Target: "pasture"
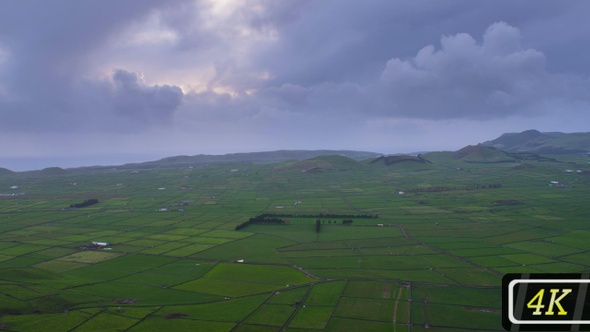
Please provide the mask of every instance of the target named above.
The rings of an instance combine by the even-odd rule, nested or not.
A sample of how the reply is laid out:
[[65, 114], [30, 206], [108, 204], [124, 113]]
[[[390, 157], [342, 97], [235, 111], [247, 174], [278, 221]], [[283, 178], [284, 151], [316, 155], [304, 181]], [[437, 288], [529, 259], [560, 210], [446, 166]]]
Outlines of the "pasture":
[[[501, 331], [501, 277], [508, 272], [590, 272], [590, 225], [590, 177], [585, 173], [564, 173], [564, 169], [589, 169], [588, 158], [568, 156], [567, 162], [529, 161], [533, 168], [519, 169], [512, 163], [478, 164], [437, 157], [429, 165], [369, 165], [361, 163], [351, 169], [304, 173], [297, 171], [272, 171], [278, 165], [229, 164], [194, 168], [125, 170], [69, 170], [55, 175], [38, 172], [6, 174], [0, 176], [1, 190], [17, 185], [25, 195], [0, 197], [0, 331], [142, 331], [183, 330], [230, 331], [473, 331]], [[266, 213], [290, 214], [285, 225], [252, 224], [236, 232], [235, 227], [253, 217]], [[377, 219], [354, 219], [351, 224], [343, 224], [341, 218], [320, 218], [320, 229], [316, 232], [316, 219], [308, 216], [321, 214], [377, 214]], [[76, 209], [65, 208], [88, 199], [98, 199], [98, 204]], [[549, 187], [551, 179], [568, 185], [564, 187]], [[88, 246], [93, 242], [109, 242], [105, 247]]]

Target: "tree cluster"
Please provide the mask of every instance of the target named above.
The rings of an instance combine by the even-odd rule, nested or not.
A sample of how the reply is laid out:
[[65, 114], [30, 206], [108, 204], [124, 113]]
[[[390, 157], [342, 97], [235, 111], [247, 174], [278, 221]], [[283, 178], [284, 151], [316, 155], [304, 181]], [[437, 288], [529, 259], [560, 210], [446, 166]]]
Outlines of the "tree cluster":
[[321, 224], [320, 219], [316, 219], [316, 233], [319, 233], [321, 228]]
[[322, 214], [324, 213], [316, 214], [282, 214], [268, 213], [266, 214], [262, 214], [258, 217], [264, 216], [265, 217], [272, 217], [295, 218], [332, 218], [336, 219], [345, 218], [363, 219], [374, 218], [378, 218], [378, 214], [360, 214], [356, 215], [350, 214]]
[[[353, 220], [357, 218], [361, 219], [374, 218], [378, 218], [378, 214], [360, 214], [356, 215], [334, 214], [325, 214], [321, 213], [316, 215], [286, 214], [265, 213], [250, 219], [249, 220], [240, 224], [235, 227], [235, 230], [240, 230], [252, 224], [269, 224], [282, 225], [287, 223], [283, 218], [316, 218], [316, 232], [320, 233], [321, 223], [325, 223], [324, 218], [342, 219], [342, 225], [348, 225], [352, 224]], [[327, 223], [332, 223], [330, 219]], [[334, 220], [334, 224], [336, 224], [337, 220]]]
[[406, 192], [439, 192], [444, 191], [465, 190], [484, 189], [499, 188], [503, 185], [499, 184], [485, 184], [483, 185], [478, 184], [474, 185], [469, 185], [460, 187], [440, 186], [433, 186], [426, 188], [415, 188], [403, 190]]
[[326, 214], [320, 213], [318, 217], [321, 218], [335, 218], [333, 219], [342, 218], [365, 219], [378, 218], [378, 214], [359, 214], [355, 215], [349, 214], [348, 215], [342, 214]]
[[84, 201], [84, 202], [70, 205], [70, 208], [81, 208], [93, 205], [98, 203], [99, 202], [98, 199], [88, 199]]
[[256, 217], [252, 218], [251, 218], [247, 221], [240, 224], [235, 227], [235, 230], [240, 230], [252, 224], [270, 224], [281, 225], [286, 223], [285, 220], [278, 218], [271, 218], [269, 214], [263, 214]]

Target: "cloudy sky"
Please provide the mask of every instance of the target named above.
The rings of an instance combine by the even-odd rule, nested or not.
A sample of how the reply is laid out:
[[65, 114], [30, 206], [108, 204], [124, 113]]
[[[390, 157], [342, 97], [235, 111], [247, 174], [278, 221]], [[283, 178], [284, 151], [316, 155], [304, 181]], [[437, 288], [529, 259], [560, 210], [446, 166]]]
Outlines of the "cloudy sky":
[[109, 0], [0, 1], [0, 166], [16, 170], [146, 161], [174, 155], [216, 154], [284, 149], [352, 149], [389, 153], [456, 149], [495, 138], [503, 133], [535, 129], [543, 131], [587, 132], [590, 121], [590, 32], [590, 1], [572, 1], [370, 0], [366, 1], [330, 0], [153, 0], [131, 1]]

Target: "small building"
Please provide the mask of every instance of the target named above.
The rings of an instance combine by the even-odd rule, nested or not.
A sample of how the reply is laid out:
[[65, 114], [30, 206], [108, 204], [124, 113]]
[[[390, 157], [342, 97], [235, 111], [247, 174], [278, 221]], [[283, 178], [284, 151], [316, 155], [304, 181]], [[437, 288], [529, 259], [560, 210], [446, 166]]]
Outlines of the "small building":
[[107, 242], [92, 242], [92, 245], [99, 247], [108, 247], [110, 244]]

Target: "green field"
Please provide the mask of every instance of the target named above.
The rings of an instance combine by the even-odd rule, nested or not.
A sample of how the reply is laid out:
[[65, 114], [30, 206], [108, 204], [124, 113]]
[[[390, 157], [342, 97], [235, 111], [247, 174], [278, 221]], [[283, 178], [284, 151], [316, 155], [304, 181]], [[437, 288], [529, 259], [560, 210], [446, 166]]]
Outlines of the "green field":
[[[516, 170], [514, 163], [476, 164], [432, 154], [431, 165], [374, 165], [346, 162], [340, 169], [311, 174], [289, 169], [290, 162], [278, 165], [232, 164], [187, 168], [84, 170], [68, 170], [56, 175], [39, 172], [1, 174], [0, 189], [18, 186], [25, 195], [0, 197], [0, 331], [147, 331], [176, 330], [224, 331], [469, 331], [501, 331], [501, 277], [506, 273], [590, 273], [590, 224], [590, 177], [585, 173], [565, 173], [564, 169], [589, 169], [588, 158], [567, 156], [567, 162], [529, 161], [534, 167]], [[274, 214], [286, 220], [285, 224], [252, 224], [236, 232], [236, 226], [260, 214]], [[89, 198], [97, 198], [99, 203], [86, 208], [63, 209]], [[550, 179], [572, 184], [564, 188], [549, 187]], [[342, 218], [329, 215], [350, 215], [353, 223], [343, 224]], [[110, 243], [107, 248], [88, 246], [94, 241]], [[377, 215], [374, 219], [354, 216]]]

